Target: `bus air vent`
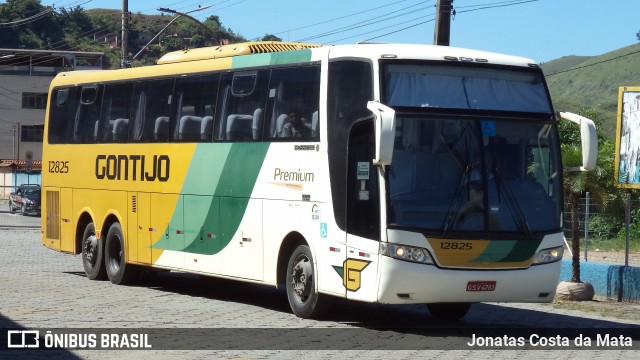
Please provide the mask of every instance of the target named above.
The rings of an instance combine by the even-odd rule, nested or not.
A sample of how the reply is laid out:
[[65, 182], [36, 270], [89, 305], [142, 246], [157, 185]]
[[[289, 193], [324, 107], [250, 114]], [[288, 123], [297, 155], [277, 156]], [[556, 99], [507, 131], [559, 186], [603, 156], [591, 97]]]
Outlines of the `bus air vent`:
[[60, 218], [60, 195], [59, 191], [54, 191], [46, 190], [46, 213], [45, 215], [47, 220], [46, 223], [46, 232], [45, 236], [48, 239], [60, 240], [60, 229], [61, 225]]
[[249, 42], [234, 44], [200, 48], [170, 52], [161, 57], [156, 63], [160, 65], [163, 64], [178, 63], [192, 61], [205, 60], [230, 57], [244, 55], [279, 52], [300, 50], [319, 47], [322, 45], [314, 44], [287, 42], [265, 41], [261, 42]]
[[131, 200], [131, 207], [132, 213], [136, 213], [137, 211], [137, 197], [136, 195], [132, 195]]

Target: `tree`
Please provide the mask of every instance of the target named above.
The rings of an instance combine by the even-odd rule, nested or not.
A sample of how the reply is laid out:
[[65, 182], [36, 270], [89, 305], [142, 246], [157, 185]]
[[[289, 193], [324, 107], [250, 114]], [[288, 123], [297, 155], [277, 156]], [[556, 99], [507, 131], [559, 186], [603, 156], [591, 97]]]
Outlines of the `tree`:
[[[621, 197], [620, 192], [614, 185], [614, 145], [599, 132], [598, 138], [599, 148], [596, 169], [586, 172], [574, 171], [564, 172], [564, 194], [569, 201], [571, 225], [572, 275], [571, 282], [581, 283], [580, 272], [580, 241], [579, 218], [579, 203], [581, 196], [588, 191], [592, 197], [594, 202], [604, 210], [620, 204]], [[580, 135], [578, 127], [566, 121], [559, 123], [563, 167], [568, 168], [580, 166], [582, 162], [582, 154], [580, 144]], [[595, 120], [596, 128], [602, 125], [602, 120], [598, 116], [596, 109], [584, 109], [579, 112], [582, 116]]]
[[266, 34], [262, 37], [261, 41], [276, 41], [280, 42], [283, 40], [275, 35], [271, 34]]
[[7, 0], [5, 4], [0, 4], [0, 43], [0, 47], [7, 48], [22, 48], [39, 49], [58, 42], [63, 39], [63, 32], [60, 26], [52, 15], [53, 12], [51, 8], [42, 6], [39, 0]]

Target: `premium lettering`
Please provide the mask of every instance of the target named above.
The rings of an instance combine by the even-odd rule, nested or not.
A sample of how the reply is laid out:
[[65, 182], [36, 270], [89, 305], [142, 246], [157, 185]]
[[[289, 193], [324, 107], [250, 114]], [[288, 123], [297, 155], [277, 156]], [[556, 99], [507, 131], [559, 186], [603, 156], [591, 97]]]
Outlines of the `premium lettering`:
[[298, 171], [284, 171], [279, 168], [275, 168], [274, 175], [273, 179], [277, 181], [286, 181], [309, 182], [313, 182], [315, 179], [315, 174], [312, 172], [302, 173], [299, 168]]
[[153, 158], [142, 155], [97, 155], [95, 165], [95, 174], [97, 179], [120, 180], [145, 181], [156, 181], [164, 182], [168, 181], [170, 174], [170, 158], [166, 155], [153, 155]]

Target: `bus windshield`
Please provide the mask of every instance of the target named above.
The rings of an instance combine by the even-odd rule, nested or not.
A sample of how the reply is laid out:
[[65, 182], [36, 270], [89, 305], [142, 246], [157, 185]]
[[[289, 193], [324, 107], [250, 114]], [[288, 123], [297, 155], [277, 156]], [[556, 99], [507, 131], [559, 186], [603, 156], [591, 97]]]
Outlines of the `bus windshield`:
[[529, 69], [491, 68], [474, 66], [464, 63], [468, 66], [439, 65], [431, 63], [421, 64], [390, 63], [385, 65], [386, 91], [386, 104], [393, 107], [398, 106], [429, 108], [492, 110], [545, 113], [549, 115], [552, 111], [546, 89], [540, 72]]
[[470, 231], [503, 232], [525, 234], [556, 231], [560, 228], [560, 177], [558, 173], [557, 140], [551, 122], [501, 119], [437, 118], [422, 115], [401, 116], [397, 120], [397, 132], [392, 164], [388, 173], [391, 208], [390, 226], [429, 230], [445, 235], [451, 231]]

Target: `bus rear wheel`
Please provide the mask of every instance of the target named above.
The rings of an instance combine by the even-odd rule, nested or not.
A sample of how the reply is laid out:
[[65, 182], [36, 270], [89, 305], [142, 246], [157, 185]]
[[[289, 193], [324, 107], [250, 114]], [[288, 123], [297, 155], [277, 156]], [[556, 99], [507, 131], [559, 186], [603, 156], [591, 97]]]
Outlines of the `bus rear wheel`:
[[95, 230], [95, 224], [92, 222], [85, 227], [82, 238], [82, 257], [84, 270], [87, 277], [91, 280], [102, 280], [106, 278], [106, 272], [103, 260], [104, 259], [103, 250], [103, 243], [100, 238], [97, 237]]
[[122, 285], [129, 284], [136, 277], [138, 269], [133, 265], [127, 264], [125, 254], [125, 247], [124, 238], [121, 226], [118, 222], [114, 222], [109, 229], [105, 241], [105, 262], [106, 272], [109, 279], [113, 284]]
[[444, 320], [458, 320], [465, 316], [471, 307], [471, 303], [432, 303], [426, 305], [429, 311], [434, 318]]
[[316, 286], [316, 277], [314, 271], [314, 261], [310, 249], [307, 245], [299, 245], [293, 252], [290, 257], [288, 262], [286, 278], [286, 287], [288, 300], [293, 313], [299, 317], [304, 318], [308, 318], [319, 317], [324, 313], [326, 301], [317, 291]]

